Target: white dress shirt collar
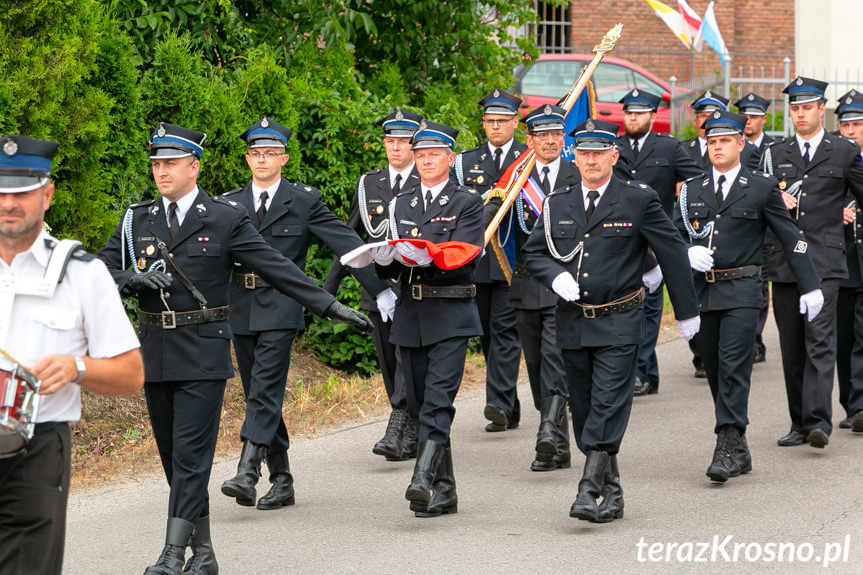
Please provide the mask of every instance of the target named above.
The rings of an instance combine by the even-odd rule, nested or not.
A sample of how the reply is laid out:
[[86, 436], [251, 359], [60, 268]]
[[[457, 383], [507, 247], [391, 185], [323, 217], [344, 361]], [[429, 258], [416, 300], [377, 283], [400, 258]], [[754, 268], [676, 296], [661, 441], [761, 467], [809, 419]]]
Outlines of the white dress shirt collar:
[[[504, 160], [501, 161], [505, 163], [505, 158], [506, 158], [513, 143], [514, 139], [513, 138], [499, 148], [502, 150], [501, 156]], [[490, 150], [492, 159], [494, 159], [494, 153], [497, 148], [490, 142], [488, 142], [488, 149]]]
[[[426, 191], [431, 189], [432, 199], [432, 204], [443, 189], [447, 184], [449, 180], [445, 180], [442, 182], [432, 187], [429, 187], [424, 184], [421, 187], [424, 203], [426, 196]], [[426, 205], [425, 208], [428, 209], [429, 205]]]
[[735, 167], [725, 172], [719, 172], [715, 167], [712, 169], [712, 173], [714, 185], [714, 191], [718, 183], [719, 176], [725, 176], [725, 181], [723, 185], [723, 200], [727, 197], [731, 187], [736, 180], [741, 168], [741, 164], [739, 162]]
[[585, 209], [589, 206], [588, 192], [592, 189], [594, 189], [598, 192], [599, 196], [596, 201], [595, 206], [598, 206], [599, 202], [610, 184], [611, 178], [598, 188], [589, 188], [582, 182], [581, 186]]
[[795, 134], [796, 139], [798, 144], [801, 156], [803, 155], [805, 148], [805, 143], [809, 143], [810, 147], [809, 152], [809, 159], [812, 160], [825, 134], [823, 127], [822, 127], [817, 134], [808, 140], [804, 140], [799, 134]]
[[540, 178], [540, 184], [542, 177], [544, 167], [549, 167], [548, 177], [549, 179], [549, 192], [554, 192], [556, 185], [556, 181], [560, 170], [561, 160], [560, 155], [557, 158], [548, 164], [544, 164], [537, 158], [535, 166]]
[[262, 192], [266, 190], [268, 195], [265, 208], [268, 210], [281, 184], [281, 177], [274, 184], [267, 188], [262, 188], [253, 182], [252, 184], [253, 204], [256, 211], [260, 208], [260, 200]]
[[[177, 207], [176, 213], [179, 225], [182, 225], [186, 215], [196, 199], [200, 191], [197, 185], [194, 189], [176, 201]], [[164, 197], [162, 197], [163, 206], [166, 220], [170, 228], [169, 217], [169, 206], [171, 201]]]
[[392, 165], [388, 165], [388, 171], [390, 187], [392, 189], [395, 185], [396, 176], [400, 174], [402, 176], [400, 186], [403, 191], [405, 185], [412, 170], [414, 169], [415, 163], [411, 163], [409, 166], [400, 171], [395, 170]]

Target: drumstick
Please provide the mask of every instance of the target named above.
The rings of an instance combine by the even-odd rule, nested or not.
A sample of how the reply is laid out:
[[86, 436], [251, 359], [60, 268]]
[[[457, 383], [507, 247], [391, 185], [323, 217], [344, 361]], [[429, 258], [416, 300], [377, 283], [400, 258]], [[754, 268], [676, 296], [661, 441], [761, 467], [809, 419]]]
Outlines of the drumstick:
[[10, 361], [16, 364], [17, 365], [21, 365], [21, 364], [1, 348], [0, 349], [0, 355], [1, 355]]

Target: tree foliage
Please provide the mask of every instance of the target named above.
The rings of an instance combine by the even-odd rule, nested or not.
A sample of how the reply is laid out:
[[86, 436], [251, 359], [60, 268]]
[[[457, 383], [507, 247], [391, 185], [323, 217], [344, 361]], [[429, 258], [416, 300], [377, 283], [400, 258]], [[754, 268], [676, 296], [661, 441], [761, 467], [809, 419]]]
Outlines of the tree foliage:
[[[80, 238], [92, 249], [100, 249], [127, 204], [154, 195], [145, 147], [150, 134], [161, 120], [207, 132], [200, 183], [213, 196], [245, 184], [249, 177], [239, 133], [264, 114], [293, 129], [285, 177], [320, 188], [332, 210], [346, 217], [358, 176], [385, 163], [377, 120], [399, 106], [460, 129], [459, 148], [474, 146], [481, 131], [477, 100], [495, 86], [510, 86], [515, 63], [536, 53], [529, 40], [512, 35], [535, 17], [532, 0], [414, 0], [20, 0], [0, 0], [0, 131], [56, 140], [62, 143], [54, 165], [57, 195], [46, 219], [58, 235]], [[363, 346], [315, 319], [305, 339], [334, 361], [367, 368], [374, 355], [371, 340], [362, 335]], [[324, 246], [316, 244], [309, 254], [307, 272], [321, 281], [332, 256]], [[340, 296], [356, 304], [359, 292], [356, 282], [347, 281]]]

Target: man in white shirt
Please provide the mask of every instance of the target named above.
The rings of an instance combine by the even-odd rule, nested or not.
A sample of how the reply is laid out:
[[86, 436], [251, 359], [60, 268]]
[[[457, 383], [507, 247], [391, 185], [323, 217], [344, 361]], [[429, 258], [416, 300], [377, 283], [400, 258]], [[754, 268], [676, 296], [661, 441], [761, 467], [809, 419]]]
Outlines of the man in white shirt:
[[106, 395], [135, 393], [143, 386], [144, 374], [138, 341], [110, 275], [103, 263], [75, 245], [67, 247], [43, 230], [44, 214], [49, 206], [55, 189], [49, 178], [52, 159], [60, 144], [13, 135], [0, 139], [0, 341], [2, 378], [7, 379], [15, 368], [30, 370], [32, 384], [40, 380], [40, 404], [34, 419], [33, 435], [24, 448], [12, 453], [0, 453], [0, 570], [5, 574], [61, 573], [62, 566], [71, 451], [69, 425], [81, 417], [80, 387]]

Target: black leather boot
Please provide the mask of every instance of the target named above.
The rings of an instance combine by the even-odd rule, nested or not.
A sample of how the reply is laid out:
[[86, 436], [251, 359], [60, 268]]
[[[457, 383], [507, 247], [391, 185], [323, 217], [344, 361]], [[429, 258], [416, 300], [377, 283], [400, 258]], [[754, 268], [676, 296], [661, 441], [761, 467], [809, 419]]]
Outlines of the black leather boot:
[[609, 456], [606, 452], [591, 450], [586, 452], [586, 459], [583, 474], [579, 484], [577, 497], [570, 509], [570, 517], [596, 522], [598, 518], [598, 507], [597, 500], [601, 494], [606, 472], [609, 462]]
[[739, 430], [733, 425], [726, 425], [721, 428], [717, 434], [717, 443], [714, 452], [712, 462], [707, 471], [707, 475], [713, 482], [724, 483], [731, 476], [734, 468], [734, 463], [732, 457], [738, 445], [740, 434]]
[[410, 501], [422, 505], [429, 505], [435, 475], [444, 451], [443, 445], [431, 440], [426, 440], [419, 444], [417, 457], [411, 482], [405, 493], [405, 498]]
[[209, 516], [199, 517], [191, 537], [190, 544], [193, 554], [188, 561], [183, 571], [184, 574], [197, 575], [218, 575], [219, 568], [215, 556], [211, 540], [210, 529]]
[[280, 509], [281, 507], [294, 505], [295, 501], [292, 475], [290, 471], [287, 451], [281, 451], [277, 453], [267, 455], [266, 460], [269, 471], [269, 478], [272, 485], [270, 489], [257, 503], [257, 509], [264, 510]]
[[382, 439], [376, 443], [372, 450], [374, 454], [384, 456], [389, 460], [400, 460], [402, 453], [402, 439], [407, 420], [409, 420], [407, 412], [400, 409], [395, 409], [391, 412], [385, 433]]
[[745, 437], [745, 433], [741, 433], [739, 439], [738, 443], [732, 457], [733, 466], [729, 477], [736, 477], [742, 474], [746, 474], [752, 472], [752, 461], [747, 442]]
[[[406, 419], [401, 445], [401, 457], [396, 460], [401, 461], [414, 458], [417, 456], [417, 450], [418, 446], [417, 442], [416, 423], [408, 416]], [[395, 460], [387, 457], [388, 460]]]
[[456, 514], [458, 500], [453, 468], [451, 447], [447, 447], [439, 464], [433, 486], [433, 492], [426, 509], [415, 510], [416, 517], [435, 517], [444, 514]]
[[256, 498], [256, 485], [260, 476], [260, 464], [266, 453], [266, 446], [258, 445], [246, 440], [243, 445], [236, 476], [224, 482], [220, 491], [225, 495], [236, 498], [238, 504], [244, 506], [254, 506]]
[[531, 471], [550, 471], [559, 468], [570, 468], [570, 460], [567, 418], [566, 414], [567, 400], [564, 396], [555, 395], [543, 399], [541, 403], [541, 417], [539, 430], [537, 434], [536, 453], [535, 459], [531, 466]]
[[623, 517], [624, 513], [624, 508], [623, 491], [620, 483], [619, 470], [617, 460], [617, 455], [612, 455], [610, 458], [602, 491], [603, 499], [599, 506], [597, 522], [606, 523]]
[[181, 518], [171, 517], [167, 522], [165, 545], [156, 563], [146, 568], [144, 575], [182, 575], [185, 561], [185, 551], [196, 525]]

